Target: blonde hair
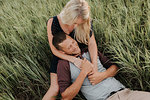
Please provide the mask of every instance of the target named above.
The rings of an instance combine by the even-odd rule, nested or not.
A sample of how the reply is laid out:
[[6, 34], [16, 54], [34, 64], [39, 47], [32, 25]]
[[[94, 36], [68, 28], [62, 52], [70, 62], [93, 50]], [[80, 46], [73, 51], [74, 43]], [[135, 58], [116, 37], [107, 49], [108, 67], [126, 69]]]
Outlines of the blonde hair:
[[85, 22], [82, 24], [78, 25], [75, 29], [75, 38], [76, 38], [78, 42], [86, 44], [88, 44], [88, 43], [90, 36], [91, 23], [90, 22], [90, 7], [88, 5], [87, 1], [83, 0], [70, 0], [66, 5], [63, 10], [62, 10], [60, 14], [60, 18], [63, 24], [71, 25], [76, 22], [76, 21], [78, 18], [82, 18]]

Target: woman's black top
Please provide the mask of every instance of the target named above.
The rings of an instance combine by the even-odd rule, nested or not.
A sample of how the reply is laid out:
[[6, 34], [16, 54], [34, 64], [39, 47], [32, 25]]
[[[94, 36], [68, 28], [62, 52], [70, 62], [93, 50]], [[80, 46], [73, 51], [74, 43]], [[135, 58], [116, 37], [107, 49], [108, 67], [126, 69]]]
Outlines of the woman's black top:
[[[52, 35], [57, 35], [57, 33], [62, 32], [64, 32], [61, 27], [58, 20], [57, 16], [55, 16], [54, 15], [53, 20], [51, 27]], [[54, 54], [51, 62], [50, 71], [50, 73], [57, 73], [57, 65], [59, 59], [61, 59], [56, 56]], [[84, 48], [84, 50], [88, 48], [88, 46], [82, 43], [80, 43], [77, 41], [78, 44], [80, 49], [81, 49], [81, 52]], [[74, 39], [76, 40], [74, 37], [75, 31], [74, 30], [68, 35], [70, 36]], [[91, 23], [90, 38], [92, 36], [92, 32], [93, 26]]]

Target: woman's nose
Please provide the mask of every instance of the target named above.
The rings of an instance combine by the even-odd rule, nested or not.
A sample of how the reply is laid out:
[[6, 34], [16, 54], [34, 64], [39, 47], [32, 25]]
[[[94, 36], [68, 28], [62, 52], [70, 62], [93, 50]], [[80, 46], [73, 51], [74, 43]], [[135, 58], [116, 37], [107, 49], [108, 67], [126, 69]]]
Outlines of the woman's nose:
[[79, 24], [74, 24], [74, 27], [77, 27], [78, 25]]

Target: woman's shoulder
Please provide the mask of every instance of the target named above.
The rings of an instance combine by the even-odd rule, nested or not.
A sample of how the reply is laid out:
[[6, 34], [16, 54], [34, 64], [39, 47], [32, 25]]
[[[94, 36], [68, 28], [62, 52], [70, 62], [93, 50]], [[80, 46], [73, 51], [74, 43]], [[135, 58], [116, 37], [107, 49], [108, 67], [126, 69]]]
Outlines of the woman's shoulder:
[[48, 19], [46, 24], [49, 25], [51, 25], [54, 17], [56, 16], [52, 17], [51, 17]]
[[59, 21], [57, 17], [58, 16], [56, 16], [49, 18], [49, 19], [47, 23], [47, 29], [51, 30], [52, 34], [54, 35], [58, 33], [59, 32], [63, 32], [63, 31], [59, 23]]
[[57, 20], [57, 16], [52, 16], [54, 17], [51, 17], [48, 19], [46, 24], [49, 25], [47, 24], [52, 24], [53, 20]]

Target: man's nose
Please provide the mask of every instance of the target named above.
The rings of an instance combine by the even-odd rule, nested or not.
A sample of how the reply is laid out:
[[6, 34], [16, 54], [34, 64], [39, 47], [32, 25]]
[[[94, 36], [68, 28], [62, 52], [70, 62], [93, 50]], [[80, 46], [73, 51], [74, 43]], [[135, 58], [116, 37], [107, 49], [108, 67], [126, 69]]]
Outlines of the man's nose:
[[76, 47], [75, 46], [72, 47], [73, 49], [74, 52], [76, 49]]

